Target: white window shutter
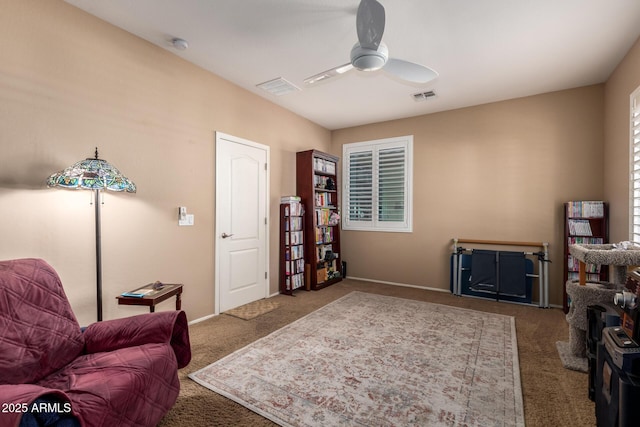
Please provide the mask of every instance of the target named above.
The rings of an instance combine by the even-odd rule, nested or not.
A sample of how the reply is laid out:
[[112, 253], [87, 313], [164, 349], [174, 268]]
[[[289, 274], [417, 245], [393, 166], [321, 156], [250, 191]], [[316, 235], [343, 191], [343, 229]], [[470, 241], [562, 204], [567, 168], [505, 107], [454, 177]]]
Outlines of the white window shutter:
[[373, 192], [373, 152], [369, 150], [367, 151], [353, 152], [349, 154], [348, 163], [349, 172], [348, 179], [347, 196], [348, 198], [346, 206], [347, 210], [348, 221], [369, 222], [373, 221], [373, 202], [372, 198]]
[[630, 111], [630, 140], [631, 150], [630, 179], [631, 233], [630, 239], [635, 242], [640, 242], [640, 87], [635, 90], [631, 96]]
[[343, 229], [348, 230], [379, 231], [412, 232], [411, 212], [412, 200], [412, 135], [394, 138], [347, 144], [343, 146], [343, 223]]
[[378, 170], [378, 221], [404, 222], [406, 218], [405, 213], [405, 172], [406, 150], [403, 146], [397, 148], [383, 149], [379, 151]]

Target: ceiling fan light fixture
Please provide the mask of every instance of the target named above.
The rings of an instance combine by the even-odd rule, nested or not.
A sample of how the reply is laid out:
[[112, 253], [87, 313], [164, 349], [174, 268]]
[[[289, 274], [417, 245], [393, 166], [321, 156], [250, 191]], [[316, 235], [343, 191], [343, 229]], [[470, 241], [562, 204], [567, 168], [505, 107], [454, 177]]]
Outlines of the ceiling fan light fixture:
[[380, 43], [377, 50], [370, 49], [361, 47], [360, 43], [356, 43], [351, 51], [351, 62], [354, 67], [361, 71], [374, 71], [382, 68], [386, 63], [388, 59], [388, 49], [384, 43]]
[[322, 73], [308, 78], [304, 80], [304, 84], [310, 85], [331, 77], [331, 75], [327, 73]]
[[354, 67], [350, 64], [346, 64], [345, 66], [339, 67], [335, 69], [336, 73], [341, 74], [343, 74], [352, 69]]

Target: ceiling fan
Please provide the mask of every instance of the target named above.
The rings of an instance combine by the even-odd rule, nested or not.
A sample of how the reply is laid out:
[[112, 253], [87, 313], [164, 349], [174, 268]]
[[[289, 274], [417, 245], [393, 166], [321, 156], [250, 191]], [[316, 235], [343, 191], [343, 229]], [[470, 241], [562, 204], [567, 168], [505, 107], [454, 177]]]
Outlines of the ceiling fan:
[[304, 83], [308, 85], [345, 73], [355, 68], [361, 71], [373, 71], [381, 69], [401, 79], [414, 83], [426, 83], [437, 77], [438, 73], [427, 67], [415, 63], [388, 57], [388, 47], [381, 41], [385, 26], [385, 8], [376, 0], [361, 0], [358, 8], [356, 22], [358, 41], [351, 50], [351, 62], [328, 70], [305, 79]]

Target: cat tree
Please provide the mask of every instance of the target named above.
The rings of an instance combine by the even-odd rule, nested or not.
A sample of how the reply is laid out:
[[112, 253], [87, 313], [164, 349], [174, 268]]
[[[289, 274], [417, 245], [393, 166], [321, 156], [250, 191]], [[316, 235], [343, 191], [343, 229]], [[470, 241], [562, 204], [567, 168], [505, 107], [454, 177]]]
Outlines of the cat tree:
[[[572, 357], [585, 359], [584, 364], [580, 364], [580, 368], [569, 366], [563, 361], [566, 367], [578, 370], [586, 370], [586, 343], [587, 321], [587, 307], [593, 305], [612, 304], [615, 293], [624, 289], [627, 271], [627, 267], [633, 265], [640, 265], [640, 248], [631, 245], [613, 244], [574, 244], [569, 247], [570, 254], [579, 261], [579, 281], [569, 280], [566, 284], [566, 291], [571, 299], [571, 306], [566, 318], [570, 326], [569, 335], [569, 352]], [[613, 277], [611, 282], [586, 282], [586, 264], [597, 265], [607, 265], [611, 268]]]

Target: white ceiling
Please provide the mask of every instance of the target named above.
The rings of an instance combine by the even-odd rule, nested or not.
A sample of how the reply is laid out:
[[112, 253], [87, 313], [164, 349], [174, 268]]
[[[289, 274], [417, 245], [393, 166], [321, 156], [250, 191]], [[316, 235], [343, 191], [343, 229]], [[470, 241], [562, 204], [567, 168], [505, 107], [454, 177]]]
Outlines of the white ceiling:
[[[491, 102], [604, 82], [640, 35], [640, 0], [380, 0], [386, 10], [386, 26], [383, 39], [393, 57], [425, 65], [440, 73], [436, 80], [424, 85], [404, 83], [381, 71], [366, 73], [355, 70], [306, 88], [302, 80], [310, 76], [348, 62], [350, 49], [357, 40], [355, 23], [358, 0], [65, 0], [71, 4], [161, 47], [246, 89], [329, 129], [334, 129], [425, 114]], [[281, 76], [303, 90], [275, 97], [255, 86], [259, 83]], [[415, 102], [411, 94], [434, 89], [436, 97], [423, 102]], [[174, 49], [169, 41], [175, 36], [187, 40], [190, 47], [182, 52]]]

